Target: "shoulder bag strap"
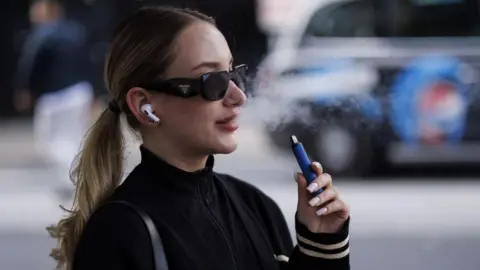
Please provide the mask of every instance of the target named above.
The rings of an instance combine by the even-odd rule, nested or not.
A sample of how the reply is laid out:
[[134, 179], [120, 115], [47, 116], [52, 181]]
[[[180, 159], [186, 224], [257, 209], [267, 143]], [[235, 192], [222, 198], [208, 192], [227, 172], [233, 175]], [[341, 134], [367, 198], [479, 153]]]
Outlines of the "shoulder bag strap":
[[153, 221], [150, 217], [145, 211], [138, 207], [126, 201], [119, 200], [107, 202], [107, 204], [121, 204], [128, 207], [138, 214], [142, 219], [144, 223], [147, 228], [150, 235], [153, 252], [154, 258], [155, 270], [168, 270], [168, 266], [166, 257], [164, 249], [161, 238], [155, 225]]

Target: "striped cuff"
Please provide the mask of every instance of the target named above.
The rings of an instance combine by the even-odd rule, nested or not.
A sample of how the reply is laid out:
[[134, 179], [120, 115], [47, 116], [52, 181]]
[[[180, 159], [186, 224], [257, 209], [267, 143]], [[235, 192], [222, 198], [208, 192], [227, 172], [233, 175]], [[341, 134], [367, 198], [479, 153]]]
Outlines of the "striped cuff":
[[350, 218], [346, 220], [346, 221], [343, 227], [339, 232], [334, 234], [322, 233], [313, 233], [309, 231], [307, 227], [302, 224], [296, 219], [295, 225], [296, 227], [298, 247], [302, 253], [308, 256], [317, 258], [330, 260], [341, 259], [349, 255], [349, 228]]

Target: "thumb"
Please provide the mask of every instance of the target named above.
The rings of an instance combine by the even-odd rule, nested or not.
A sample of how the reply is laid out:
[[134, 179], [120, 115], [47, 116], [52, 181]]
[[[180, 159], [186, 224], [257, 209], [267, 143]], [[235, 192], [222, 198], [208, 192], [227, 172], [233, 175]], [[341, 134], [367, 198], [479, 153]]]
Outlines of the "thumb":
[[298, 196], [299, 202], [302, 201], [308, 201], [308, 194], [307, 185], [308, 185], [306, 180], [302, 173], [295, 173], [295, 179], [297, 183], [298, 189]]
[[296, 172], [294, 176], [299, 189], [306, 189], [307, 187], [307, 182], [305, 178], [302, 173], [298, 172]]

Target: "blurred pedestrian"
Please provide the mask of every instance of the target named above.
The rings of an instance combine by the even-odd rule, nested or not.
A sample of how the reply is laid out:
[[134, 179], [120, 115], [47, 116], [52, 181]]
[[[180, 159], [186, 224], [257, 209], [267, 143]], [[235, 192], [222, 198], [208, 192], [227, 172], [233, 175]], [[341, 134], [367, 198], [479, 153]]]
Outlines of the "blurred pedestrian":
[[60, 0], [33, 0], [29, 12], [32, 29], [25, 43], [19, 63], [16, 79], [16, 96], [15, 103], [18, 110], [22, 111], [33, 108], [37, 99], [43, 94], [55, 92], [69, 87], [81, 82], [87, 81], [88, 68], [87, 51], [86, 43], [87, 39], [86, 29], [81, 24], [74, 20], [68, 19], [64, 16], [64, 10]]
[[17, 110], [21, 112], [34, 109], [34, 135], [40, 150], [63, 170], [62, 174], [64, 175], [79, 148], [83, 135], [90, 124], [89, 112], [94, 98], [92, 88], [88, 80], [88, 69], [87, 36], [86, 29], [79, 23], [66, 17], [62, 3], [58, 0], [34, 0], [31, 5], [29, 15], [33, 27], [27, 39], [22, 53], [16, 78], [16, 91], [14, 95], [14, 103]]
[[[201, 13], [186, 9], [142, 8], [124, 20], [115, 32], [106, 62], [105, 80], [113, 100], [91, 129], [75, 167], [76, 191], [74, 205], [68, 216], [48, 231], [58, 240], [59, 246], [52, 254], [58, 261], [58, 269], [89, 270], [121, 269], [142, 270], [165, 269], [155, 264], [164, 253], [170, 269], [249, 270], [263, 269], [334, 270], [349, 270], [349, 210], [333, 186], [331, 177], [323, 172], [319, 163], [314, 163], [313, 168], [319, 176], [309, 187], [301, 174], [296, 175], [298, 186], [298, 200], [296, 223], [298, 245], [294, 247], [287, 224], [280, 209], [274, 201], [256, 188], [231, 176], [213, 172], [214, 154], [227, 154], [236, 150], [235, 132], [238, 128], [237, 117], [246, 99], [244, 86], [246, 75], [246, 65], [234, 65], [230, 49], [223, 35], [218, 30], [213, 19]], [[124, 114], [131, 127], [139, 132], [143, 140], [141, 148], [142, 160], [121, 185], [124, 157], [121, 118]], [[143, 210], [153, 221], [155, 228], [163, 240], [165, 253], [153, 252], [152, 243], [158, 247], [159, 238], [150, 238], [151, 224], [146, 226], [134, 212], [119, 201]], [[321, 188], [326, 190], [318, 196], [311, 199], [310, 194]]]

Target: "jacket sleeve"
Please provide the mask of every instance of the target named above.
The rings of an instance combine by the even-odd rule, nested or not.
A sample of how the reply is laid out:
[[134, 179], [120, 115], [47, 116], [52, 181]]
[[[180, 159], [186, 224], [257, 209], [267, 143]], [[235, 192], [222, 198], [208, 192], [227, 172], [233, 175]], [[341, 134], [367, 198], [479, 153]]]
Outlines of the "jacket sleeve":
[[348, 218], [339, 232], [334, 234], [318, 233], [313, 233], [309, 231], [307, 227], [301, 224], [295, 216], [295, 231], [297, 244], [294, 248], [290, 230], [286, 220], [279, 206], [271, 199], [263, 195], [263, 200], [264, 206], [267, 210], [260, 213], [263, 220], [266, 224], [266, 228], [270, 228], [268, 232], [275, 254], [275, 258], [282, 270], [350, 270], [349, 245], [349, 228], [350, 218]]
[[120, 205], [109, 205], [103, 207], [92, 216], [86, 225], [76, 249], [73, 264], [73, 270], [103, 270], [107, 269], [124, 270], [149, 270], [154, 268], [152, 251], [150, 243], [150, 237], [144, 223], [138, 215], [124, 206]]
[[319, 270], [350, 270], [349, 249], [349, 229], [350, 217], [345, 223], [342, 229], [337, 234], [313, 233], [311, 232], [303, 225], [296, 218], [295, 223], [297, 244], [288, 260], [288, 267], [285, 269], [308, 270]]

